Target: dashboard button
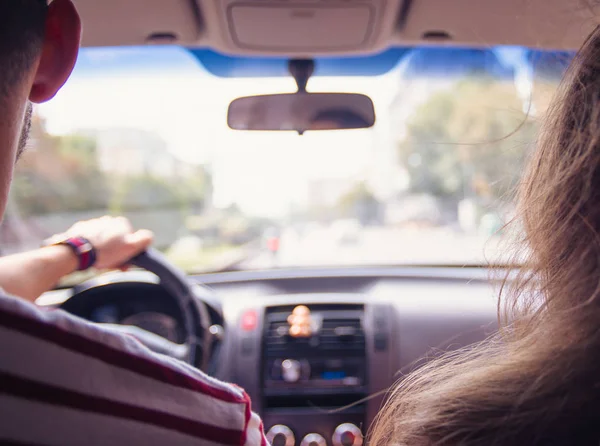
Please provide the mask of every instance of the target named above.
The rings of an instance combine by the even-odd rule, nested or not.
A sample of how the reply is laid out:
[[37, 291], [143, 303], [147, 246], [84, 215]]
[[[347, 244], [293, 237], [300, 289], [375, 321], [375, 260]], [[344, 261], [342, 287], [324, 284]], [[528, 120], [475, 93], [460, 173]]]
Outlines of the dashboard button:
[[244, 355], [249, 355], [253, 353], [254, 349], [255, 342], [253, 338], [249, 337], [245, 337], [241, 339], [241, 353]]
[[384, 333], [376, 333], [374, 336], [374, 346], [376, 351], [383, 351], [387, 350], [388, 342], [388, 338], [386, 334]]
[[284, 425], [273, 425], [269, 430], [266, 435], [267, 439], [272, 446], [295, 446], [295, 437], [291, 429]]
[[271, 371], [271, 377], [274, 379], [282, 378], [285, 382], [292, 383], [296, 383], [300, 381], [306, 381], [310, 379], [311, 371], [310, 363], [304, 359], [299, 360], [293, 359], [285, 359], [283, 360], [278, 360], [273, 363], [273, 367]]
[[310, 433], [305, 436], [302, 441], [300, 445], [301, 446], [327, 446], [327, 443], [325, 439], [322, 435], [315, 433]]
[[355, 425], [350, 423], [346, 423], [338, 426], [334, 432], [332, 440], [334, 446], [362, 446], [363, 442], [363, 436], [361, 430]]
[[258, 313], [254, 310], [248, 310], [242, 315], [241, 322], [241, 329], [247, 332], [252, 331], [256, 329], [258, 324]]
[[302, 371], [302, 367], [300, 362], [296, 360], [291, 359], [287, 359], [282, 362], [282, 374], [284, 381], [291, 383], [297, 382], [301, 379]]

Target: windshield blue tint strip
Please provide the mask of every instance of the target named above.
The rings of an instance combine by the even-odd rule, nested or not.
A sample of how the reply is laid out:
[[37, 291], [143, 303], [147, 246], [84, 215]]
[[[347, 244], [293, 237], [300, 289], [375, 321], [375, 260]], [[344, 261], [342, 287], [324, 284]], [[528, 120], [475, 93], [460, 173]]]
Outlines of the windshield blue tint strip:
[[[187, 50], [212, 74], [221, 77], [268, 77], [289, 76], [287, 67], [288, 58], [276, 57], [238, 57], [224, 55], [210, 50], [190, 48]], [[330, 58], [316, 58], [315, 76], [333, 76], [337, 75], [352, 76], [373, 76], [385, 74], [394, 68], [398, 63], [411, 49], [407, 48], [394, 48], [378, 54], [369, 56]]]
[[[533, 71], [542, 77], [555, 79], [561, 77], [573, 56], [574, 52], [535, 50], [523, 47], [507, 46], [499, 46], [486, 49], [436, 47], [416, 47], [392, 48], [376, 55], [338, 58], [316, 58], [315, 76], [375, 76], [384, 74], [392, 70], [400, 64], [406, 64], [408, 69], [403, 73], [404, 78], [443, 77], [455, 77], [467, 74], [486, 74], [497, 78], [512, 79], [518, 70]], [[229, 56], [205, 49], [188, 48], [189, 53], [194, 56], [207, 71], [218, 77], [276, 77], [289, 75], [287, 67], [288, 59], [280, 57], [245, 57]]]
[[[517, 71], [535, 73], [535, 77], [553, 80], [560, 79], [573, 56], [574, 52], [536, 50], [522, 47], [500, 46], [489, 49], [480, 49], [437, 47], [393, 48], [375, 55], [351, 57], [316, 58], [315, 76], [375, 76], [384, 74], [404, 64], [403, 78], [445, 77], [458, 77], [468, 74], [486, 74], [498, 79], [511, 79]], [[280, 77], [289, 75], [287, 67], [288, 59], [280, 57], [240, 57], [223, 55], [211, 50], [173, 46], [134, 47], [112, 48], [86, 48], [81, 50], [75, 70], [75, 78], [103, 76], [120, 76], [145, 73], [149, 75], [171, 73], [181, 75], [205, 70], [218, 77]]]

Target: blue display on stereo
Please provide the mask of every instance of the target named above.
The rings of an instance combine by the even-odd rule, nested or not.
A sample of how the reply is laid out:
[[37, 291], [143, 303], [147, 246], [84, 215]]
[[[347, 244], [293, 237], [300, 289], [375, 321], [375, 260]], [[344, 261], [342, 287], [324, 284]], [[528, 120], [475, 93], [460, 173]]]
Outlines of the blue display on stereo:
[[337, 380], [346, 378], [346, 372], [342, 371], [326, 371], [322, 373], [322, 379], [327, 380]]

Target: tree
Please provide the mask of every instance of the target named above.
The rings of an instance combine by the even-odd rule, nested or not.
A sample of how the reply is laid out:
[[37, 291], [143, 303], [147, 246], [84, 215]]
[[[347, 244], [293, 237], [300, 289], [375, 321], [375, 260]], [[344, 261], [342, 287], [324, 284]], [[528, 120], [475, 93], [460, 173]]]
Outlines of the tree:
[[185, 199], [175, 186], [164, 179], [148, 175], [141, 175], [121, 179], [114, 192], [111, 198], [110, 205], [111, 212], [119, 214], [128, 211], [134, 211], [146, 209], [178, 209], [183, 210], [185, 203]]
[[173, 179], [172, 184], [180, 197], [185, 208], [190, 212], [196, 214], [200, 213], [207, 207], [211, 205], [212, 191], [212, 178], [209, 171], [203, 166], [197, 166], [191, 172], [184, 176]]
[[52, 136], [46, 130], [44, 120], [38, 115], [34, 115], [32, 121], [30, 148], [18, 165], [12, 190], [12, 200], [22, 217], [52, 213], [80, 211], [95, 211], [119, 213], [127, 211], [158, 208], [176, 208], [185, 213], [199, 213], [204, 209], [212, 194], [212, 178], [204, 165], [191, 169], [187, 166], [182, 166], [185, 173], [169, 177], [160, 177], [149, 175], [139, 175], [126, 177], [111, 175], [101, 171], [98, 162], [97, 146], [95, 137], [74, 134], [63, 136]]
[[110, 210], [114, 213], [120, 213], [127, 211], [150, 209], [178, 209], [184, 214], [201, 213], [209, 202], [212, 191], [212, 179], [204, 167], [200, 166], [183, 176], [171, 177], [162, 177], [150, 175], [139, 175], [120, 178], [116, 182], [110, 202]]
[[380, 209], [380, 203], [364, 182], [360, 182], [339, 200], [338, 208], [343, 217], [355, 218], [359, 219], [362, 223], [373, 223], [379, 221]]
[[105, 175], [98, 169], [96, 153], [96, 143], [94, 139], [79, 135], [53, 136], [46, 132], [44, 121], [35, 114], [32, 120], [31, 146], [17, 166], [14, 183], [11, 192], [11, 197], [16, 205], [21, 216], [25, 216], [62, 212], [106, 209], [109, 192]]
[[410, 191], [417, 193], [427, 193], [444, 198], [457, 200], [465, 196], [493, 199], [501, 198], [511, 191], [519, 180], [529, 144], [534, 141], [538, 126], [537, 121], [522, 111], [523, 105], [511, 83], [480, 77], [466, 79], [452, 88], [438, 92], [418, 108], [407, 126], [406, 138], [398, 143], [399, 160], [408, 171], [410, 178]]

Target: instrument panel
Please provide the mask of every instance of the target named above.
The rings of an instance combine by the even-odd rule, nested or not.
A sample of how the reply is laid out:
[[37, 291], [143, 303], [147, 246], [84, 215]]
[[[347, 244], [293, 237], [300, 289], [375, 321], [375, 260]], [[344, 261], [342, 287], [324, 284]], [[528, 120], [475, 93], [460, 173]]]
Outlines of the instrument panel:
[[[490, 272], [481, 269], [451, 268], [387, 268], [346, 268], [340, 269], [247, 271], [191, 277], [214, 291], [219, 301], [207, 304], [213, 323], [224, 329], [217, 348], [213, 348], [209, 373], [217, 378], [234, 383], [244, 388], [253, 401], [253, 410], [260, 414], [272, 443], [276, 445], [339, 445], [350, 446], [363, 444], [363, 439], [384, 401], [384, 394], [397, 380], [400, 375], [412, 371], [426, 356], [478, 342], [496, 330], [495, 290], [487, 281]], [[176, 342], [180, 340], [181, 314], [158, 284], [127, 281], [88, 290], [66, 305], [72, 313], [96, 322], [134, 325]]]
[[67, 306], [68, 311], [78, 316], [97, 323], [127, 325], [136, 326], [178, 344], [182, 342], [184, 337], [181, 315], [177, 306], [163, 288], [155, 284], [143, 283], [110, 284], [106, 287], [94, 288], [85, 291]]
[[408, 373], [423, 362], [421, 358], [480, 341], [496, 330], [495, 290], [487, 281], [489, 270], [461, 268], [338, 268], [303, 270], [244, 272], [202, 276], [201, 280], [216, 291], [222, 300], [227, 327], [217, 377], [241, 385], [252, 398], [254, 408], [262, 417], [271, 443], [282, 446], [342, 445], [346, 446], [361, 445], [384, 400], [384, 395], [403, 373]]

